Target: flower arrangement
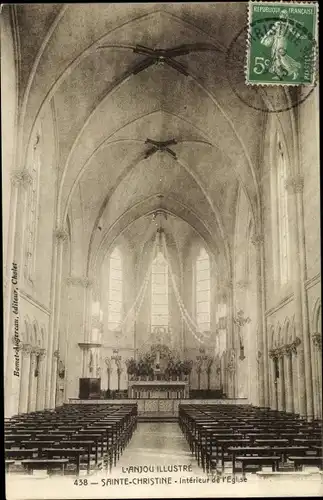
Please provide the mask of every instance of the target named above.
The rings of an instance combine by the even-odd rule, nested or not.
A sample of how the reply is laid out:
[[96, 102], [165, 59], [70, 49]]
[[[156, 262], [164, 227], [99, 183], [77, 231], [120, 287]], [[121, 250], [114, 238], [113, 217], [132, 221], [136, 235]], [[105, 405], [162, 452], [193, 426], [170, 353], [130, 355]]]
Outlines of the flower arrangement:
[[137, 370], [137, 364], [133, 357], [130, 359], [126, 361], [127, 371], [128, 375], [132, 377], [137, 375], [138, 368]]
[[[127, 371], [128, 375], [133, 379], [137, 379], [139, 377], [148, 377], [153, 378], [154, 374], [154, 370], [155, 356], [150, 353], [145, 355], [137, 361], [133, 358], [126, 360]], [[169, 357], [167, 366], [164, 374], [167, 380], [176, 377], [187, 376], [192, 372], [193, 360], [182, 360], [170, 357]]]
[[189, 375], [191, 373], [193, 365], [193, 361], [191, 360], [184, 360], [182, 363], [182, 373], [185, 375]]

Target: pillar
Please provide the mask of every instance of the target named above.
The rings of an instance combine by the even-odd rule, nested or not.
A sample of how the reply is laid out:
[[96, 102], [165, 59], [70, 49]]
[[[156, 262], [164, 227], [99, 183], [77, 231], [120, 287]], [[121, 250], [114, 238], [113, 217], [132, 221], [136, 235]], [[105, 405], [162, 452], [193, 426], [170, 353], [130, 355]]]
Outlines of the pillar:
[[292, 367], [293, 387], [293, 403], [294, 413], [299, 414], [300, 414], [299, 409], [299, 399], [298, 392], [299, 394], [298, 383], [298, 366], [297, 353], [297, 349], [293, 350], [291, 355], [292, 357]]
[[286, 410], [288, 413], [292, 413], [294, 409], [293, 404], [293, 389], [292, 366], [292, 354], [290, 346], [285, 346], [284, 355], [284, 365], [285, 381], [285, 385], [286, 391], [285, 389], [286, 401]]
[[61, 281], [63, 245], [68, 236], [67, 232], [62, 228], [57, 228], [54, 232], [53, 236], [54, 242], [54, 246], [52, 266], [52, 271], [51, 294], [52, 312], [49, 324], [48, 345], [47, 352], [48, 352], [46, 380], [45, 408], [54, 408], [55, 406], [56, 387], [57, 377], [57, 364], [54, 357], [54, 352], [58, 350], [58, 334], [60, 314]]
[[40, 349], [38, 356], [39, 356], [39, 365], [37, 381], [36, 407], [36, 410], [39, 411], [44, 409], [45, 398], [46, 366], [45, 359], [46, 353], [45, 349]]
[[53, 304], [54, 304], [52, 327], [52, 348], [53, 352], [51, 377], [50, 390], [50, 408], [54, 408], [56, 403], [57, 375], [57, 370], [59, 354], [58, 352], [59, 346], [59, 331], [61, 307], [61, 295], [62, 273], [62, 268], [63, 246], [68, 236], [66, 230], [59, 228], [55, 231], [56, 249], [56, 278], [54, 282], [55, 287]]
[[36, 405], [36, 393], [35, 395], [37, 384], [37, 378], [35, 375], [35, 373], [37, 361], [36, 356], [37, 358], [37, 351], [34, 349], [32, 349], [30, 355], [30, 364], [29, 377], [28, 400], [28, 413], [35, 411]]
[[20, 383], [19, 405], [18, 412], [19, 414], [23, 413], [27, 413], [28, 409], [29, 383], [30, 377], [30, 370], [31, 360], [30, 353], [31, 355], [32, 346], [28, 344], [24, 344], [22, 348], [22, 363]]
[[284, 363], [284, 355], [283, 350], [280, 350], [279, 354], [278, 355], [279, 372], [278, 385], [278, 410], [283, 412], [286, 408], [285, 407], [285, 384]]
[[265, 307], [264, 278], [264, 250], [263, 246], [264, 241], [262, 233], [253, 234], [252, 241], [256, 250], [256, 274], [257, 296], [257, 350], [258, 372], [258, 403], [260, 407], [269, 407], [268, 375], [268, 351], [266, 330]]
[[315, 400], [314, 415], [316, 419], [322, 419], [322, 337], [320, 333], [316, 333], [312, 335], [313, 349], [313, 360], [312, 358], [314, 376], [313, 377], [313, 385]]
[[307, 276], [306, 267], [305, 231], [304, 226], [303, 199], [303, 191], [304, 181], [301, 175], [297, 174], [293, 177], [290, 177], [286, 183], [290, 199], [289, 207], [291, 212], [290, 223], [291, 242], [290, 253], [294, 266], [292, 274], [294, 289], [295, 317], [295, 329], [296, 337], [300, 338], [301, 344], [298, 350], [298, 373], [299, 385], [298, 389], [299, 397], [299, 412], [301, 416], [306, 417], [310, 421], [313, 417], [313, 394], [310, 349], [310, 339], [307, 296], [306, 283]]
[[83, 348], [80, 344], [84, 345], [88, 336], [87, 329], [87, 309], [88, 289], [92, 284], [91, 280], [84, 276], [77, 276], [71, 275], [65, 279], [68, 287], [68, 298], [70, 306], [68, 313], [68, 320], [67, 341], [65, 365], [65, 399], [67, 403], [70, 398], [78, 398], [79, 390], [79, 378], [86, 377], [87, 370], [86, 367], [88, 363], [87, 353], [84, 353]]
[[[19, 322], [19, 310], [15, 313], [12, 307], [12, 302], [17, 292], [19, 300], [19, 288], [21, 281], [23, 262], [23, 238], [24, 204], [26, 191], [31, 182], [31, 176], [27, 169], [13, 171], [11, 178], [10, 215], [8, 230], [7, 255], [7, 260], [5, 264], [4, 289], [4, 340], [3, 344], [5, 403], [5, 416], [9, 417], [17, 413], [19, 405], [20, 377], [14, 376], [15, 366], [15, 355], [14, 351], [15, 347], [12, 342], [12, 338], [16, 335], [15, 325], [17, 320]], [[13, 264], [17, 265], [17, 279], [13, 279]], [[19, 341], [19, 325], [18, 328], [18, 336], [17, 341]]]
[[271, 404], [270, 406], [272, 410], [276, 410], [278, 409], [277, 404], [277, 387], [276, 368], [276, 364], [278, 359], [273, 350], [269, 355], [271, 360], [270, 365], [270, 370], [271, 390]]

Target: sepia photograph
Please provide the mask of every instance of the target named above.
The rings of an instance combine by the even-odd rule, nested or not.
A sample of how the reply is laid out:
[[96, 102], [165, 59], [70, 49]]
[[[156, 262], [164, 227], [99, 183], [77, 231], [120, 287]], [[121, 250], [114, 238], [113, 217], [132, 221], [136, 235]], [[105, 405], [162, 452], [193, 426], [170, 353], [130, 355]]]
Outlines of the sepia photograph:
[[5, 3], [0, 5], [3, 282], [4, 454], [6, 499], [13, 500], [294, 497], [323, 495], [320, 150], [318, 3], [313, 1], [258, 1], [214, 2]]

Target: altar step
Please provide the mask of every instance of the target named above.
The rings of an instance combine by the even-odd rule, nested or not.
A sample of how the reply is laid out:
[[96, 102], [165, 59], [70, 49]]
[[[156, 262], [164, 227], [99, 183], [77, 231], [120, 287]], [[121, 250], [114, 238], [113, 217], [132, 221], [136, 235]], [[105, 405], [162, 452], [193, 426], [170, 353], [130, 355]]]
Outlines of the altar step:
[[164, 412], [146, 412], [138, 415], [138, 422], [176, 422], [178, 421], [178, 417], [173, 414], [174, 413]]

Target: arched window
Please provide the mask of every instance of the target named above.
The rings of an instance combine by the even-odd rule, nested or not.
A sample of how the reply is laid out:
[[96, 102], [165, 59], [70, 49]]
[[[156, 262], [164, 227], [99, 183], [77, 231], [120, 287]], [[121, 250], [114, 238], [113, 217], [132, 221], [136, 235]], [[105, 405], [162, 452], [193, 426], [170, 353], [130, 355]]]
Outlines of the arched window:
[[36, 253], [37, 231], [38, 212], [39, 190], [40, 153], [40, 133], [37, 132], [31, 155], [31, 162], [29, 170], [31, 181], [28, 187], [27, 196], [27, 206], [26, 215], [27, 217], [25, 231], [25, 278], [31, 282], [33, 281], [33, 276], [35, 267]]
[[108, 330], [118, 330], [121, 324], [122, 318], [122, 302], [123, 298], [122, 289], [122, 260], [120, 252], [116, 247], [110, 256], [109, 277], [109, 294], [108, 317]]
[[168, 265], [162, 253], [159, 251], [152, 265], [151, 278], [151, 325], [152, 329], [157, 326], [168, 327], [169, 321], [168, 292]]
[[210, 260], [209, 256], [204, 248], [202, 248], [196, 261], [195, 280], [196, 314], [196, 321], [200, 332], [210, 331]]
[[278, 140], [278, 144], [277, 173], [276, 177], [277, 181], [277, 210], [278, 232], [279, 259], [280, 275], [280, 280], [282, 285], [287, 283], [289, 278], [289, 268], [288, 249], [289, 245], [288, 236], [289, 238], [288, 229], [288, 195], [286, 187], [287, 175], [287, 163], [285, 154], [280, 140]]

